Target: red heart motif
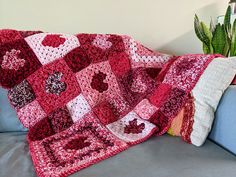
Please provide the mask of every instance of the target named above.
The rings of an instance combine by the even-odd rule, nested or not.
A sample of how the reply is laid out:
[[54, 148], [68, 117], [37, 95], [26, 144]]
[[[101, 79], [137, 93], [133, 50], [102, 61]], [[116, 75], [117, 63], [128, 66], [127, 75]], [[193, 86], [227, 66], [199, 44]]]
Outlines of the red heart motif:
[[104, 83], [105, 77], [106, 79], [106, 74], [105, 74], [100, 71], [97, 73], [99, 74], [95, 73], [92, 79], [91, 86], [94, 90], [95, 89], [101, 93], [107, 90], [108, 88], [108, 84], [106, 83]]
[[62, 43], [63, 45], [66, 40], [63, 36], [62, 38], [61, 35], [55, 34], [51, 34], [49, 35], [48, 35], [43, 39], [42, 44], [43, 46], [47, 46], [55, 48], [59, 47]]

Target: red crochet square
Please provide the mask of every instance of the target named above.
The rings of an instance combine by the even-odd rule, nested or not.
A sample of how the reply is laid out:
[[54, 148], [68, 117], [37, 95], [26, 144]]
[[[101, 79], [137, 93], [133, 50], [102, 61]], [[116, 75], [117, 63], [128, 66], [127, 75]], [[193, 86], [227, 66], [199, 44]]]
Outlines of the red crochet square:
[[10, 88], [18, 84], [22, 81], [28, 76], [41, 67], [41, 64], [32, 50], [25, 41], [24, 39], [18, 39], [20, 40], [11, 41], [11, 42], [0, 45], [0, 85], [1, 85], [6, 88]]
[[42, 176], [49, 177], [52, 173], [54, 177], [55, 176], [67, 176], [71, 174], [76, 171], [78, 171], [91, 165], [114, 155], [128, 148], [128, 144], [114, 136], [108, 129], [101, 125], [94, 114], [88, 114], [83, 121], [78, 121], [74, 124], [70, 128], [66, 130], [49, 137], [41, 141], [30, 141], [31, 152], [34, 156], [33, 161], [37, 171], [37, 174], [41, 174]]
[[98, 117], [103, 125], [106, 125], [111, 123], [117, 120], [117, 118], [113, 112], [112, 108], [110, 104], [106, 102], [102, 102], [93, 109], [94, 112]]
[[74, 49], [67, 54], [64, 58], [64, 59], [69, 67], [70, 67], [73, 72], [75, 73], [79, 71], [88, 66], [91, 62], [91, 60], [87, 55], [83, 48], [79, 47], [78, 47]]
[[124, 74], [129, 71], [131, 67], [130, 64], [129, 56], [124, 52], [120, 53], [119, 53], [109, 56], [109, 62], [111, 66], [112, 70], [115, 74], [115, 75], [120, 76]]
[[171, 90], [171, 86], [167, 84], [160, 84], [160, 85], [156, 87], [156, 88], [152, 93], [149, 98], [150, 102], [158, 108], [162, 105], [168, 96], [168, 95]]
[[49, 64], [45, 65], [36, 72], [27, 78], [28, 82], [31, 84], [36, 96], [36, 98], [46, 113], [49, 113], [56, 109], [61, 107], [75, 97], [80, 93], [80, 89], [75, 76], [71, 70], [63, 59], [59, 59]]

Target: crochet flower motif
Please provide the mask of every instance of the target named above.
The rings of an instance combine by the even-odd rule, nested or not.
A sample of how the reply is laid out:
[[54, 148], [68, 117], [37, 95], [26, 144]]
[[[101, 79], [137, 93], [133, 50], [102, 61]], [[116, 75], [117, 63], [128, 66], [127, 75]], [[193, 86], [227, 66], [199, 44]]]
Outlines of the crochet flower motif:
[[100, 93], [101, 93], [107, 90], [108, 88], [108, 83], [104, 83], [105, 77], [106, 79], [106, 74], [105, 74], [100, 71], [97, 73], [99, 74], [95, 73], [92, 79], [91, 86], [92, 88], [96, 90]]
[[137, 77], [138, 78], [134, 80], [131, 86], [131, 90], [134, 92], [140, 93], [144, 93], [147, 89], [147, 88], [146, 84], [142, 82], [142, 77], [140, 75]]
[[1, 65], [2, 69], [17, 70], [15, 71], [19, 70], [19, 68], [23, 67], [25, 63], [25, 59], [18, 58], [20, 57], [18, 55], [22, 52], [19, 50], [13, 49], [9, 52], [8, 50], [6, 53], [3, 57], [3, 60]]
[[72, 140], [67, 143], [64, 148], [65, 149], [77, 150], [82, 149], [86, 147], [90, 146], [91, 143], [89, 142], [85, 142], [87, 139], [87, 137], [80, 137], [76, 139], [74, 139]]
[[132, 121], [129, 121], [129, 125], [126, 125], [125, 129], [124, 127], [124, 133], [131, 134], [131, 133], [135, 134], [142, 133], [143, 129], [144, 131], [145, 125], [146, 124], [142, 123], [138, 125], [137, 123], [137, 119], [133, 119]]
[[58, 95], [60, 95], [61, 92], [65, 91], [67, 86], [66, 83], [62, 82], [61, 81], [63, 74], [60, 72], [54, 72], [53, 74], [49, 75], [48, 80], [47, 78], [45, 87], [46, 93], [50, 93]]
[[63, 45], [66, 40], [63, 36], [62, 38], [61, 35], [55, 34], [51, 34], [49, 35], [48, 35], [43, 39], [42, 44], [43, 46], [47, 46], [55, 48], [59, 47], [62, 43]]

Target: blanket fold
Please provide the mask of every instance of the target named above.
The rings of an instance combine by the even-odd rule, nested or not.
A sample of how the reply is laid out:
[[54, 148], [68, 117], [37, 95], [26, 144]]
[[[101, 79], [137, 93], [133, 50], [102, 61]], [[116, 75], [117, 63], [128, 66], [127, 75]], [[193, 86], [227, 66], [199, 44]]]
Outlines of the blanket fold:
[[[173, 119], [187, 104], [191, 105], [191, 91], [209, 63], [219, 55], [196, 55], [172, 56], [154, 52], [127, 36], [110, 34], [82, 34], [72, 35], [36, 32], [21, 32], [13, 30], [1, 30], [0, 35], [0, 84], [9, 90], [8, 94], [10, 102], [14, 107], [22, 124], [29, 129], [28, 138], [32, 159], [38, 176], [43, 177], [53, 176], [58, 177], [66, 176], [104, 159], [112, 156], [134, 145], [144, 141], [154, 134], [161, 135], [167, 132]], [[185, 139], [189, 140], [190, 132], [188, 124], [191, 123], [191, 116], [194, 109], [188, 106], [188, 113], [185, 117], [186, 126]]]

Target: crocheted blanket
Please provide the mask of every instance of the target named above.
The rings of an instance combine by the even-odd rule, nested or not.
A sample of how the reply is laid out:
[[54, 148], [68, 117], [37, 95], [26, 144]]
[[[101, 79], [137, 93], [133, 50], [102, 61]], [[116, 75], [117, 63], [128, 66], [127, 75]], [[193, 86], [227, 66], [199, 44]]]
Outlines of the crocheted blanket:
[[[75, 35], [57, 34], [37, 32], [23, 32], [11, 30], [1, 30], [0, 35], [0, 84], [9, 90], [8, 96], [11, 103], [14, 107], [20, 120], [25, 127], [29, 128], [28, 139], [30, 151], [37, 175], [41, 177], [58, 176], [66, 176], [116, 154], [136, 144], [144, 141], [154, 134], [162, 135], [169, 129], [170, 123], [190, 98], [189, 94], [209, 62], [215, 57], [211, 55], [188, 55], [177, 57], [154, 52], [143, 46], [130, 37], [122, 35], [82, 34]], [[193, 66], [193, 60], [199, 64], [190, 73], [186, 71]], [[190, 133], [186, 131], [185, 136], [188, 137]]]

